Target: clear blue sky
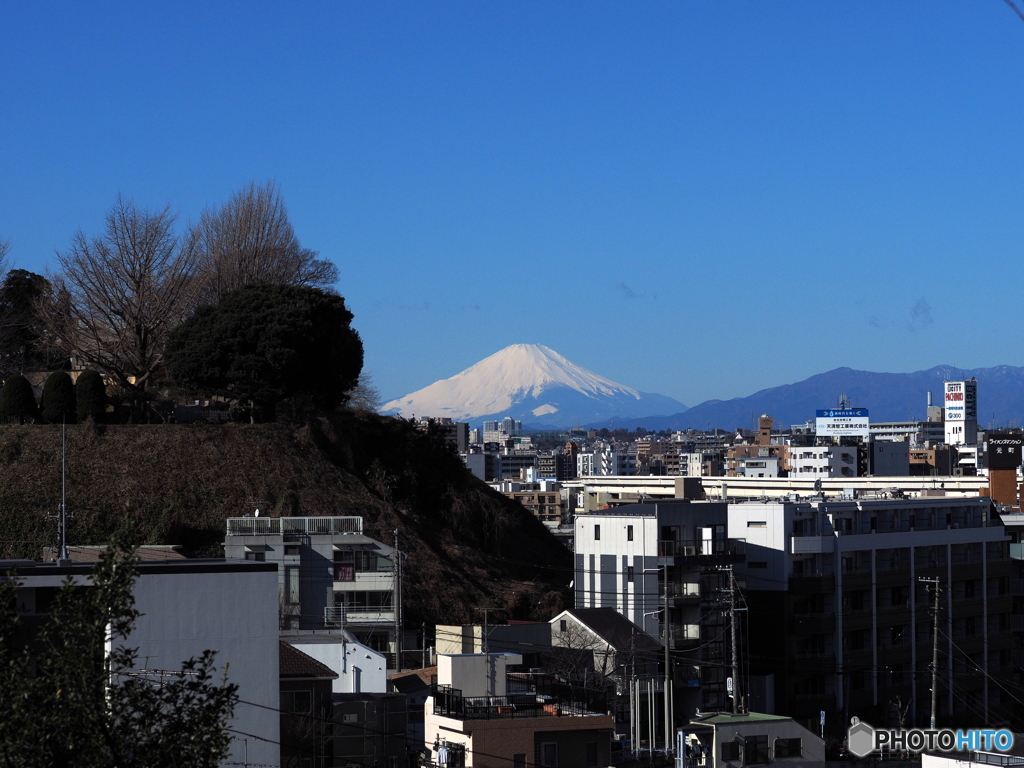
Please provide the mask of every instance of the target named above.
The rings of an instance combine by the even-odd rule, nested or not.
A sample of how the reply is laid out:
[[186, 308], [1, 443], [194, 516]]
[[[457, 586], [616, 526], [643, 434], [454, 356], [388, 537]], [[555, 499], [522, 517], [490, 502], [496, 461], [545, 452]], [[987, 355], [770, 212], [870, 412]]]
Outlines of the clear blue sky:
[[150, 208], [171, 202], [185, 223], [250, 180], [278, 180], [302, 243], [334, 261], [367, 351], [367, 366], [387, 399], [455, 373], [512, 342], [542, 343], [604, 376], [689, 403], [750, 393], [842, 365], [879, 371], [910, 371], [945, 362], [963, 367], [1024, 364], [1024, 303], [1020, 298], [1024, 205], [1024, 24], [1001, 0], [958, 2], [427, 3], [3, 3], [0, 12], [0, 237], [10, 238], [16, 266], [42, 272], [78, 228], [95, 234], [119, 192]]

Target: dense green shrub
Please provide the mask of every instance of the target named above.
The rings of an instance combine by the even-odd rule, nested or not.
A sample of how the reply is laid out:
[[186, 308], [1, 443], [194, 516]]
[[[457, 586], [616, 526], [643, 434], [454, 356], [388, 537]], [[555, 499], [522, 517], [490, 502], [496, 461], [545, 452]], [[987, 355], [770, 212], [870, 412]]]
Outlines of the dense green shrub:
[[40, 408], [43, 420], [48, 423], [58, 424], [65, 423], [70, 424], [76, 422], [76, 405], [75, 388], [70, 376], [66, 371], [54, 371], [47, 379], [44, 385], [41, 398]]
[[106, 414], [107, 398], [104, 383], [100, 374], [94, 370], [85, 370], [78, 377], [75, 388], [78, 421], [83, 422], [90, 418], [99, 423], [103, 422]]
[[0, 418], [8, 419], [15, 418], [22, 424], [26, 420], [38, 418], [38, 409], [31, 385], [25, 377], [19, 374], [14, 374], [5, 380], [3, 390], [0, 394]]

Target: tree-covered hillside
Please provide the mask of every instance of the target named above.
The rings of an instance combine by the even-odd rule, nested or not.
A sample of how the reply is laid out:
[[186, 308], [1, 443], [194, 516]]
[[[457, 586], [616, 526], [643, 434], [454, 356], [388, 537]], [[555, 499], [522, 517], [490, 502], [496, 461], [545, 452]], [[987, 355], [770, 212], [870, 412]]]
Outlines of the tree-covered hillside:
[[[310, 420], [303, 428], [279, 424], [70, 426], [67, 433], [69, 544], [105, 544], [116, 530], [129, 533], [137, 543], [182, 544], [192, 555], [221, 556], [225, 519], [260, 508], [262, 515], [361, 515], [367, 534], [391, 544], [398, 529], [400, 548], [407, 554], [404, 588], [407, 621], [456, 622], [479, 620], [477, 608], [488, 607], [517, 618], [548, 617], [562, 604], [571, 575], [571, 555], [524, 509], [473, 478], [439, 436], [422, 432], [405, 420], [347, 413]], [[60, 426], [36, 425], [0, 427], [0, 557], [40, 557], [42, 547], [56, 542], [57, 528], [52, 516], [60, 501]]]

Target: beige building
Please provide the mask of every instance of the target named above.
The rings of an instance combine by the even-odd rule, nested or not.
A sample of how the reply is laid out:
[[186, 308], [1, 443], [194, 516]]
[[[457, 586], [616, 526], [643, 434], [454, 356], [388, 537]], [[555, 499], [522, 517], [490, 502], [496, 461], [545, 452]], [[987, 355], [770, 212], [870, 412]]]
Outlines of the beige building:
[[507, 666], [521, 663], [521, 655], [489, 653], [485, 654], [439, 655], [437, 679], [425, 704], [424, 719], [424, 741], [433, 762], [455, 768], [605, 768], [609, 765], [614, 720], [583, 692], [574, 696], [568, 690], [546, 689], [541, 685], [508, 673]]

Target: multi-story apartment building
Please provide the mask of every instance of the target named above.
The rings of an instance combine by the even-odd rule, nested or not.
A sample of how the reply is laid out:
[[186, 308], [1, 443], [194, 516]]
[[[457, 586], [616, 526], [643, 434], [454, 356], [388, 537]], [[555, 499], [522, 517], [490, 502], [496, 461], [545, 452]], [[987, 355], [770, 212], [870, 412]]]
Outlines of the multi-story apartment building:
[[469, 424], [464, 422], [457, 422], [449, 418], [439, 417], [435, 418], [421, 417], [416, 419], [416, 426], [425, 431], [432, 425], [437, 430], [444, 436], [446, 442], [461, 454], [466, 452], [470, 443]]
[[575, 516], [575, 608], [612, 607], [650, 635], [667, 643], [673, 660], [672, 676], [674, 683], [676, 717], [689, 717], [698, 709], [727, 708], [725, 668], [729, 660], [724, 596], [728, 575], [721, 567], [743, 560], [743, 542], [727, 540], [727, 504], [679, 500], [621, 506]]
[[577, 458], [577, 476], [626, 476], [635, 474], [636, 462], [636, 455], [628, 452], [620, 452], [608, 448], [578, 453]]
[[377, 651], [393, 654], [395, 650], [396, 551], [391, 547], [364, 535], [361, 517], [283, 517], [279, 518], [245, 517], [228, 519], [224, 554], [228, 559], [274, 562], [278, 567], [280, 618], [282, 630], [320, 630], [333, 628], [346, 630], [359, 642]]
[[751, 622], [751, 673], [775, 673], [776, 710], [797, 717], [816, 717], [821, 709], [881, 721], [899, 706], [908, 706], [908, 725], [927, 723], [930, 704], [934, 596], [924, 579], [939, 580], [938, 712], [940, 723], [992, 725], [1007, 722], [1012, 698], [998, 681], [1008, 678], [1012, 665], [1012, 600], [1009, 538], [1002, 525], [992, 519], [989, 498], [946, 498], [933, 496], [911, 499], [824, 500], [730, 503], [728, 536], [747, 540], [747, 560], [736, 569], [745, 584]]
[[857, 477], [859, 473], [858, 466], [858, 445], [848, 446], [827, 446], [791, 447], [789, 457], [791, 469], [790, 476], [798, 478], [806, 477], [823, 478]]

